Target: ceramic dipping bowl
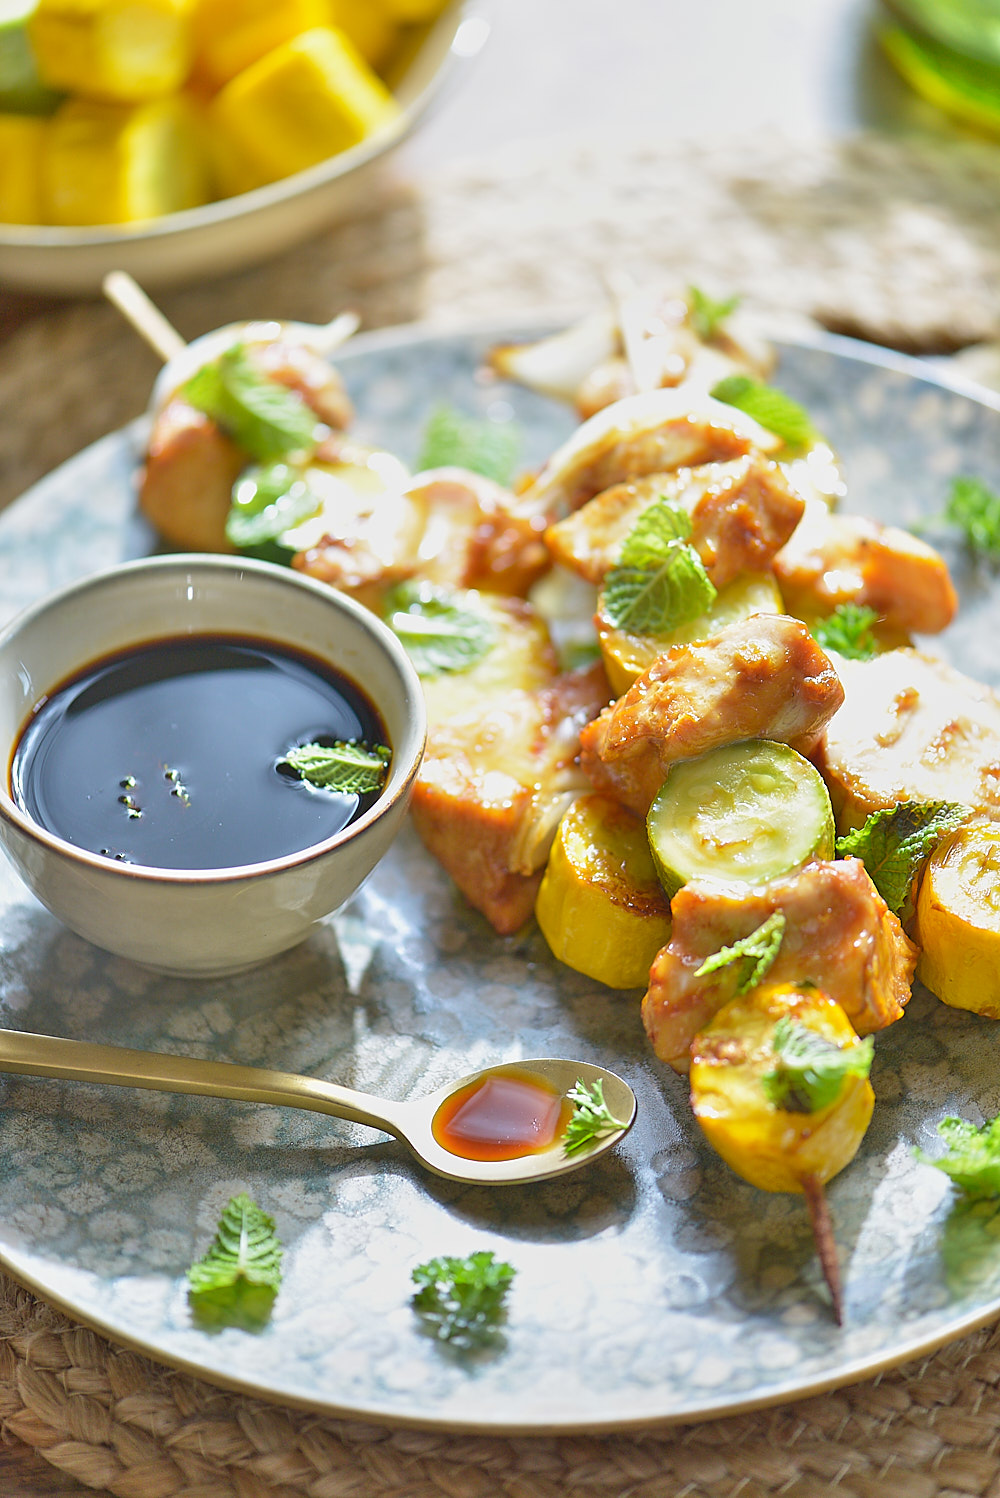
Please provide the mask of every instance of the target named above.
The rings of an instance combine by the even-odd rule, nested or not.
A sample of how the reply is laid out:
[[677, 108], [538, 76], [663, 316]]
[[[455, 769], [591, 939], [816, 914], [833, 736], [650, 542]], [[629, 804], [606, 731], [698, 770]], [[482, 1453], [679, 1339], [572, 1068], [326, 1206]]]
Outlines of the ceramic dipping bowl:
[[[401, 825], [425, 743], [426, 717], [420, 681], [396, 636], [373, 615], [343, 594], [282, 567], [241, 558], [181, 553], [131, 562], [73, 584], [24, 611], [0, 632], [0, 745], [5, 769], [0, 791], [0, 843], [34, 896], [71, 929], [106, 950], [165, 972], [196, 976], [220, 975], [255, 965], [295, 945], [354, 894], [389, 847]], [[190, 635], [227, 636], [263, 640], [304, 653], [360, 687], [382, 721], [393, 753], [386, 781], [375, 802], [339, 832], [298, 852], [237, 867], [173, 870], [114, 860], [76, 846], [38, 824], [13, 798], [10, 767], [15, 747], [33, 712], [56, 688], [98, 660], [138, 645]]]

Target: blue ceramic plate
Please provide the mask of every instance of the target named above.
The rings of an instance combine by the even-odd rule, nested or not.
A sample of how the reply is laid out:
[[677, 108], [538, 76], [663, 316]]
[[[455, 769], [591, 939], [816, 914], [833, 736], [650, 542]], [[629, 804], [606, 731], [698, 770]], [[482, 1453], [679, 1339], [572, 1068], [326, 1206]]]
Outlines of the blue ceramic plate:
[[[415, 1095], [483, 1064], [549, 1052], [606, 1063], [628, 1078], [640, 1098], [639, 1122], [615, 1155], [560, 1181], [507, 1189], [463, 1188], [423, 1175], [397, 1143], [361, 1128], [290, 1111], [23, 1078], [0, 1078], [0, 1262], [70, 1314], [177, 1367], [282, 1401], [389, 1421], [495, 1431], [597, 1430], [716, 1414], [801, 1395], [866, 1375], [942, 1342], [1000, 1313], [1000, 1236], [953, 1209], [949, 1182], [914, 1158], [915, 1143], [935, 1149], [937, 1120], [955, 1110], [977, 1121], [1000, 1112], [999, 1027], [945, 1007], [918, 989], [905, 1019], [878, 1038], [873, 1078], [879, 1106], [859, 1157], [829, 1188], [845, 1278], [846, 1326], [832, 1324], [801, 1200], [746, 1187], [704, 1145], [689, 1113], [684, 1082], [654, 1061], [642, 1034], [637, 993], [610, 992], [555, 964], [535, 927], [503, 940], [469, 909], [414, 839], [404, 839], [351, 907], [289, 955], [235, 980], [171, 980], [107, 956], [68, 932], [0, 868], [0, 1023], [18, 1028], [311, 1073], [388, 1096]], [[967, 471], [1000, 487], [1000, 400], [939, 383], [922, 365], [839, 339], [783, 348], [779, 382], [807, 405], [844, 458], [852, 508], [903, 523], [940, 508], [949, 478]], [[483, 351], [509, 328], [478, 334], [387, 333], [360, 339], [340, 361], [359, 409], [358, 435], [413, 459], [429, 405], [443, 401], [522, 424], [524, 464], [538, 463], [573, 426], [568, 411], [531, 393], [476, 378]], [[52, 475], [0, 517], [2, 617], [57, 586], [147, 549], [153, 540], [134, 516], [135, 429], [106, 438]], [[286, 1251], [286, 1278], [266, 1331], [205, 1334], [191, 1323], [183, 1271], [209, 1244], [221, 1206], [243, 1188], [275, 1216]], [[490, 1248], [517, 1267], [503, 1348], [472, 1363], [449, 1355], [423, 1335], [409, 1306], [411, 1269], [427, 1257]], [[950, 553], [964, 608], [942, 647], [963, 669], [1000, 682], [1000, 578]]]

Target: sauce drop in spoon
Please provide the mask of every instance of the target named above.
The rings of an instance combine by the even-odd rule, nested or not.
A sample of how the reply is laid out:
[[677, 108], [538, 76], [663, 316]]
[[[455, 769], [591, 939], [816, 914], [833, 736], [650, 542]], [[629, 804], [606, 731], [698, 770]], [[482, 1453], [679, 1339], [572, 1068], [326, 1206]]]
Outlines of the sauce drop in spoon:
[[[483, 1068], [420, 1098], [399, 1102], [385, 1100], [318, 1079], [288, 1073], [0, 1029], [0, 1071], [295, 1107], [330, 1115], [387, 1132], [405, 1143], [424, 1166], [446, 1178], [480, 1184], [515, 1184], [557, 1176], [593, 1161], [619, 1142], [634, 1120], [637, 1102], [630, 1087], [614, 1073], [590, 1063], [561, 1059], [532, 1059]], [[578, 1081], [589, 1087], [600, 1080], [609, 1112], [622, 1126], [567, 1155], [561, 1132], [573, 1105], [562, 1106], [567, 1094]], [[492, 1117], [500, 1149], [523, 1148], [524, 1152], [503, 1158], [475, 1158], [461, 1152], [467, 1149], [486, 1155]], [[469, 1129], [455, 1133], [455, 1121], [462, 1105], [471, 1103], [471, 1146]], [[487, 1107], [475, 1107], [475, 1098], [486, 1094], [478, 1083], [495, 1084]], [[444, 1105], [461, 1093], [459, 1108]], [[454, 1148], [446, 1148], [441, 1139], [453, 1140]], [[530, 1107], [532, 1091], [540, 1107]]]

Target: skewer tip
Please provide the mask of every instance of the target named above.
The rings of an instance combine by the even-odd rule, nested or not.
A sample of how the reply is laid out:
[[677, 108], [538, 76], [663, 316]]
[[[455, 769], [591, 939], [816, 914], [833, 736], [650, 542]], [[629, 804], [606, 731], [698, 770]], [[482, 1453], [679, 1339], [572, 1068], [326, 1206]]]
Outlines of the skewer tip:
[[838, 1326], [843, 1326], [843, 1308], [841, 1274], [831, 1215], [822, 1182], [813, 1174], [802, 1178], [801, 1184], [805, 1196], [817, 1253], [831, 1297], [834, 1318]]

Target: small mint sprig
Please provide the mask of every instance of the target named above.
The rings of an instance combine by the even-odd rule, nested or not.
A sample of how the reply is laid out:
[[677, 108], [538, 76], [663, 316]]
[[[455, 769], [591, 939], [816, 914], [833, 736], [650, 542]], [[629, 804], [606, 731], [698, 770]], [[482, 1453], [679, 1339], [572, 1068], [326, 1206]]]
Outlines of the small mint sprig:
[[425, 582], [406, 582], [390, 591], [385, 604], [384, 617], [405, 648], [419, 675], [426, 678], [469, 670], [488, 654], [496, 642], [495, 627], [482, 608], [474, 603], [475, 594], [460, 593]]
[[848, 1076], [868, 1077], [872, 1063], [874, 1043], [871, 1036], [857, 1043], [842, 1046], [820, 1033], [784, 1015], [775, 1027], [772, 1044], [778, 1064], [761, 1079], [765, 1094], [773, 1105], [786, 1111], [813, 1113], [828, 1106], [836, 1100]]
[[963, 823], [972, 813], [965, 805], [942, 801], [920, 802], [910, 800], [872, 813], [862, 826], [837, 837], [836, 857], [856, 856], [862, 861], [871, 880], [889, 908], [904, 921], [913, 913], [912, 889], [919, 871], [942, 839]]
[[968, 549], [975, 555], [991, 561], [1000, 561], [1000, 495], [980, 479], [972, 476], [959, 476], [952, 480], [943, 512], [909, 527], [914, 533], [921, 534], [941, 528], [951, 527], [959, 531]]
[[273, 463], [294, 452], [306, 452], [314, 449], [326, 430], [302, 397], [258, 368], [243, 344], [237, 344], [222, 353], [218, 359], [202, 367], [182, 387], [181, 394], [192, 405], [213, 419], [236, 444], [259, 463]]
[[695, 548], [688, 543], [692, 523], [686, 511], [662, 497], [645, 508], [622, 545], [617, 562], [605, 576], [603, 588], [603, 612], [612, 626], [640, 634], [663, 635], [706, 611], [718, 595]]
[[517, 425], [473, 418], [448, 406], [439, 406], [429, 417], [423, 436], [421, 449], [417, 459], [417, 471], [451, 466], [463, 468], [490, 478], [503, 485], [509, 484], [514, 474], [520, 443], [520, 433]]
[[742, 410], [760, 425], [777, 436], [789, 447], [806, 447], [815, 442], [817, 434], [807, 411], [783, 391], [775, 387], [757, 381], [746, 375], [736, 374], [723, 378], [709, 391], [713, 398]]
[[848, 659], [869, 660], [879, 653], [879, 645], [871, 631], [879, 616], [873, 608], [851, 602], [845, 602], [838, 605], [831, 615], [816, 621], [811, 630], [813, 637], [824, 650], [833, 650]]
[[736, 310], [740, 303], [740, 298], [736, 295], [723, 299], [714, 299], [695, 285], [689, 285], [687, 293], [690, 322], [697, 336], [706, 343], [716, 336], [725, 320]]
[[566, 1126], [563, 1136], [564, 1151], [568, 1155], [575, 1154], [593, 1142], [626, 1128], [626, 1123], [614, 1117], [603, 1096], [603, 1079], [599, 1077], [589, 1086], [580, 1078], [566, 1095], [568, 1100], [574, 1103], [574, 1111]]
[[753, 932], [729, 946], [725, 946], [704, 960], [693, 976], [700, 977], [731, 967], [737, 968], [736, 993], [744, 994], [761, 982], [779, 954], [787, 924], [785, 915], [779, 911], [769, 916]]
[[288, 765], [304, 780], [316, 787], [342, 794], [364, 795], [379, 790], [383, 786], [392, 752], [385, 746], [379, 745], [372, 748], [355, 741], [337, 741], [330, 746], [312, 743], [291, 748], [277, 762], [278, 766]]
[[958, 1117], [947, 1117], [938, 1124], [938, 1132], [949, 1146], [944, 1156], [934, 1158], [918, 1147], [914, 1152], [917, 1159], [944, 1172], [967, 1197], [973, 1200], [1000, 1197], [1000, 1116], [979, 1126]]
[[283, 1250], [276, 1233], [274, 1220], [244, 1192], [230, 1199], [220, 1216], [214, 1240], [203, 1257], [187, 1270], [189, 1301], [196, 1316], [206, 1326], [234, 1325], [248, 1331], [259, 1331], [267, 1321], [281, 1283]]
[[497, 1259], [491, 1250], [480, 1250], [466, 1257], [446, 1256], [435, 1258], [416, 1267], [412, 1272], [412, 1281], [418, 1288], [410, 1301], [425, 1329], [436, 1340], [444, 1342], [463, 1352], [485, 1349], [500, 1342], [500, 1329], [506, 1316], [505, 1299], [516, 1272], [510, 1264]]

